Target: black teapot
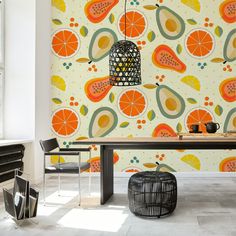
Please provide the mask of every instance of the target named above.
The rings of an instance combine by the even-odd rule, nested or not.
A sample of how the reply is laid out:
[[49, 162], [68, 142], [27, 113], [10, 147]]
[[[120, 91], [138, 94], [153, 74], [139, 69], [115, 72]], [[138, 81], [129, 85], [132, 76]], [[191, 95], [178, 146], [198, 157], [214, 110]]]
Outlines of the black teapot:
[[220, 127], [219, 123], [210, 122], [205, 124], [207, 132], [210, 133], [215, 133]]

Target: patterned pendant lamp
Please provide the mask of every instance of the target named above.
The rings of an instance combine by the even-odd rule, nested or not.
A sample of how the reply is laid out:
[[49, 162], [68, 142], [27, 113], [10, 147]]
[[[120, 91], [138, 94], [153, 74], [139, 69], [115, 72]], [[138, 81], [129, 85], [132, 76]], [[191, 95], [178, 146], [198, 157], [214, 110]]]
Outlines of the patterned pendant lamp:
[[110, 80], [110, 84], [114, 86], [131, 86], [140, 85], [141, 83], [141, 57], [140, 52], [137, 46], [133, 42], [129, 41], [126, 40], [126, 10], [127, 0], [125, 0], [125, 40], [122, 40], [115, 43], [112, 47], [109, 54], [109, 62]]

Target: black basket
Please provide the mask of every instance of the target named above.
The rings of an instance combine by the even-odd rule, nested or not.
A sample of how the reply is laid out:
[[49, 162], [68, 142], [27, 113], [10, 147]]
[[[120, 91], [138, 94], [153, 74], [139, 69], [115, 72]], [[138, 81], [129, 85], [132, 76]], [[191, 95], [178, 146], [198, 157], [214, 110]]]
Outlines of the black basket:
[[124, 40], [120, 40], [122, 41], [119, 41], [113, 45], [110, 51], [109, 58], [110, 81], [111, 86], [131, 86], [140, 85], [141, 83], [141, 59], [140, 52], [138, 48], [133, 42]]
[[171, 214], [175, 210], [177, 202], [177, 182], [175, 177], [173, 174], [166, 172], [148, 171], [140, 172], [132, 175], [129, 181], [128, 187], [128, 191], [129, 207], [130, 211], [136, 215], [140, 216], [151, 217], [157, 217], [159, 218]]

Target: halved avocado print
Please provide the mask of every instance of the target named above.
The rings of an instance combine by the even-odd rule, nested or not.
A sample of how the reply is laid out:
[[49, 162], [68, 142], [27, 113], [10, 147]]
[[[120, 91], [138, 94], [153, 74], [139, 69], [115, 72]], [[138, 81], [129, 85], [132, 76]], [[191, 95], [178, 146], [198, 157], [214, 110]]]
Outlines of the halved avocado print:
[[228, 62], [232, 62], [232, 61], [236, 60], [236, 29], [233, 29], [228, 35], [225, 42], [224, 47], [224, 52], [223, 50], [224, 55], [224, 59]]
[[183, 34], [185, 30], [185, 23], [181, 16], [180, 16], [172, 10], [169, 8], [165, 6], [160, 6], [157, 8], [156, 15], [156, 19], [158, 27], [162, 36], [166, 38], [167, 39], [174, 40], [180, 38]]
[[183, 98], [179, 94], [169, 87], [165, 85], [160, 85], [157, 87], [156, 94], [156, 98], [159, 109], [163, 116], [167, 118], [174, 119], [180, 117], [183, 113], [185, 109], [185, 103]]
[[229, 111], [225, 120], [224, 127], [224, 132], [231, 131], [236, 131], [236, 108], [233, 108], [233, 109]]
[[113, 129], [114, 130], [117, 125], [118, 121], [118, 119], [117, 115], [115, 111], [108, 107], [104, 107], [97, 109], [94, 113], [91, 119], [89, 127], [89, 137], [103, 137], [110, 133]]
[[107, 28], [103, 28], [98, 30], [93, 34], [90, 44], [89, 49], [89, 56], [90, 60], [95, 62], [99, 61], [108, 55], [111, 48], [114, 43], [118, 41], [118, 39], [116, 33], [112, 30]]

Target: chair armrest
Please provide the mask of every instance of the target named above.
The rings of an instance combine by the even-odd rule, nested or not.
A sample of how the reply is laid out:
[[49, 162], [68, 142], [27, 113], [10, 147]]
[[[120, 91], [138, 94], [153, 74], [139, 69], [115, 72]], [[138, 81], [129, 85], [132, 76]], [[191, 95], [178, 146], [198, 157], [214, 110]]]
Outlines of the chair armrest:
[[92, 149], [90, 148], [60, 148], [60, 151], [67, 152], [88, 152]]
[[47, 152], [43, 153], [46, 155], [44, 156], [55, 155], [64, 155], [67, 156], [65, 155], [69, 156], [78, 155], [81, 153], [79, 152], [64, 152], [58, 151], [60, 152]]

